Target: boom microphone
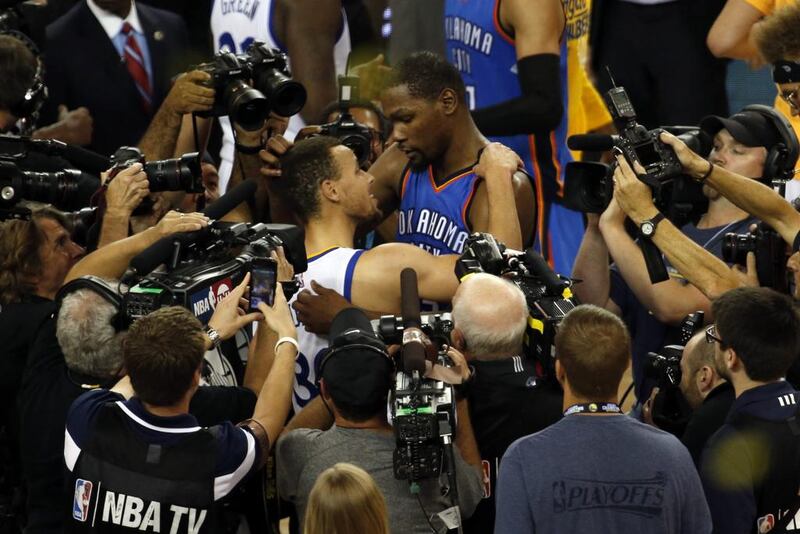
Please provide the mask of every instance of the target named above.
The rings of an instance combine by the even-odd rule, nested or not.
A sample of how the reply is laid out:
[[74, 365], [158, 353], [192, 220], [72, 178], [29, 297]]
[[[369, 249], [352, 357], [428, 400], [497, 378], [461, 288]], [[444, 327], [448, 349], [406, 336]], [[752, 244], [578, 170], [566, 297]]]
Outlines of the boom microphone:
[[410, 375], [417, 370], [420, 376], [425, 373], [425, 356], [424, 335], [421, 330], [420, 304], [418, 290], [416, 272], [410, 268], [406, 268], [401, 271], [400, 283], [401, 287], [401, 309], [403, 322], [402, 359], [404, 372]]
[[[172, 235], [161, 239], [140, 253], [131, 260], [130, 265], [137, 275], [143, 276], [152, 272], [155, 268], [169, 260], [177, 242], [193, 242], [207, 229], [197, 231]], [[213, 220], [219, 219], [253, 196], [257, 188], [256, 184], [251, 181], [244, 181], [228, 192], [204, 210], [203, 214]]]
[[612, 149], [618, 136], [602, 134], [582, 134], [578, 135], [572, 135], [568, 137], [567, 142], [569, 149], [579, 151], [605, 152]]

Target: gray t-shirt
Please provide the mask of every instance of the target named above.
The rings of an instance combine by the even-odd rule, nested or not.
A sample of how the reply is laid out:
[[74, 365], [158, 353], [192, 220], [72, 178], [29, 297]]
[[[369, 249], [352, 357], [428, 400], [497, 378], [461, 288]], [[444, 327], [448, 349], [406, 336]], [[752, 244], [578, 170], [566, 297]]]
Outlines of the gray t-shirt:
[[[398, 480], [393, 475], [392, 461], [395, 442], [393, 434], [366, 429], [341, 428], [334, 426], [330, 430], [299, 429], [290, 432], [279, 439], [276, 446], [278, 491], [283, 498], [295, 504], [302, 524], [309, 494], [319, 474], [339, 462], [347, 462], [360, 467], [370, 474], [385, 497], [392, 534], [430, 534], [431, 529], [416, 497], [410, 491], [408, 481]], [[459, 500], [462, 515], [467, 518], [474, 510], [482, 496], [482, 484], [479, 472], [465, 462], [454, 446]], [[434, 480], [420, 482], [420, 499], [427, 515], [434, 515], [451, 507], [449, 498], [441, 496], [439, 482]], [[437, 516], [430, 520], [439, 531], [444, 525]], [[446, 475], [441, 478], [446, 483]]]
[[623, 415], [606, 416], [570, 415], [544, 430], [518, 440], [510, 446], [501, 462], [497, 490], [496, 534], [589, 532], [599, 534], [639, 533], [658, 534], [708, 534], [712, 529], [710, 514], [698, 474], [686, 448], [673, 436]]

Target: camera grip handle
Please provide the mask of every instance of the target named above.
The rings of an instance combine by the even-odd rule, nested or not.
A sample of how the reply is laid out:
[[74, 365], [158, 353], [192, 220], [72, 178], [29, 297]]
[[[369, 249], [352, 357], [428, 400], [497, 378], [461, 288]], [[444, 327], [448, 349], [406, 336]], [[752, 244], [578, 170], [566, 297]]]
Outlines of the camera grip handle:
[[643, 255], [651, 282], [654, 284], [668, 280], [669, 278], [661, 252], [658, 248], [650, 239], [644, 238], [639, 238], [638, 243]]

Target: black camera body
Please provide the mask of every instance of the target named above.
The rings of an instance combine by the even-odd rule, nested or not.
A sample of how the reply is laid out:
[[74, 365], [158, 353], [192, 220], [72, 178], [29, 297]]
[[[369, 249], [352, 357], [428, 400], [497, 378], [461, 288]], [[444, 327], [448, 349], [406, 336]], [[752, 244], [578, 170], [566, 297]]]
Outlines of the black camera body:
[[215, 89], [215, 100], [211, 110], [196, 114], [203, 117], [214, 117], [227, 116], [245, 130], [254, 131], [260, 129], [272, 110], [282, 116], [288, 117], [299, 112], [305, 103], [307, 95], [304, 87], [298, 82], [291, 79], [285, 54], [276, 49], [271, 49], [261, 42], [255, 41], [244, 54], [238, 55], [228, 52], [219, 52], [211, 62], [198, 65], [197, 69], [208, 73], [212, 77], [208, 85]]
[[554, 344], [557, 327], [565, 315], [580, 303], [571, 291], [572, 281], [555, 273], [541, 256], [531, 248], [522, 253], [513, 253], [499, 243], [489, 234], [476, 233], [468, 237], [461, 257], [456, 263], [456, 275], [461, 279], [468, 274], [483, 272], [507, 278], [520, 288], [525, 296], [528, 307], [529, 315], [523, 348], [525, 356], [536, 363], [537, 378], [546, 379], [554, 379]]
[[372, 150], [372, 144], [373, 134], [369, 127], [355, 121], [349, 109], [352, 104], [359, 101], [359, 78], [355, 76], [339, 76], [339, 101], [338, 105], [340, 113], [339, 117], [334, 121], [320, 126], [320, 135], [330, 136], [339, 139], [341, 143], [352, 150], [355, 154], [361, 167], [365, 168], [368, 166]]
[[195, 152], [186, 154], [178, 158], [169, 159], [146, 162], [144, 156], [138, 148], [132, 147], [120, 147], [111, 158], [111, 168], [109, 172], [109, 181], [115, 177], [120, 171], [126, 169], [132, 165], [138, 163], [142, 164], [143, 170], [147, 176], [150, 192], [173, 191], [184, 191], [188, 193], [201, 193], [205, 191], [202, 180], [201, 162], [199, 153]]
[[12, 207], [22, 200], [26, 200], [50, 204], [65, 209], [75, 204], [78, 191], [78, 181], [80, 174], [78, 170], [68, 169], [57, 172], [41, 172], [23, 171], [13, 162], [0, 159], [0, 208], [7, 209]]
[[722, 250], [724, 262], [746, 266], [747, 253], [751, 252], [755, 253], [757, 275], [761, 285], [772, 288], [783, 293], [787, 293], [788, 289], [786, 245], [779, 233], [762, 221], [753, 232], [744, 234], [726, 233], [723, 239]]
[[615, 86], [606, 93], [605, 100], [609, 111], [619, 134], [617, 146], [631, 165], [635, 162], [639, 162], [647, 173], [639, 178], [652, 187], [657, 189], [663, 183], [671, 180], [682, 173], [682, 166], [672, 147], [662, 142], [659, 137], [664, 130], [660, 129], [648, 130], [637, 122], [635, 110], [624, 88]]
[[645, 366], [645, 375], [656, 380], [659, 387], [663, 389], [673, 387], [678, 387], [681, 381], [682, 375], [680, 365], [683, 353], [684, 346], [680, 345], [667, 345], [658, 353], [652, 352], [648, 352]]
[[[305, 249], [302, 239], [302, 230], [290, 225], [277, 225], [215, 222], [194, 241], [183, 247], [176, 247], [174, 255], [179, 258], [173, 269], [168, 265], [167, 271], [156, 271], [137, 281], [124, 296], [123, 310], [126, 317], [132, 321], [162, 307], [175, 305], [185, 307], [204, 323], [210, 318], [218, 302], [239, 283], [250, 270], [252, 262], [257, 259], [269, 259], [272, 251], [281, 245], [290, 259], [305, 257]], [[297, 285], [283, 283], [284, 290], [291, 295], [298, 289]], [[306, 267], [295, 260], [294, 265], [297, 273], [304, 271]]]

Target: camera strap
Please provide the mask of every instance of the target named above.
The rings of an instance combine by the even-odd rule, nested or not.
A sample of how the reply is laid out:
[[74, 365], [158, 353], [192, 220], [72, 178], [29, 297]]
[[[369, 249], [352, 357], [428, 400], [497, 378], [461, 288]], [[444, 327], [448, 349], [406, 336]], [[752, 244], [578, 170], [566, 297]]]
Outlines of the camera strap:
[[599, 403], [590, 402], [588, 403], [575, 404], [571, 406], [564, 412], [564, 416], [566, 416], [583, 413], [607, 413], [612, 414], [621, 413], [622, 411], [618, 404], [609, 402]]

